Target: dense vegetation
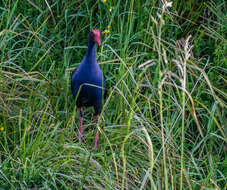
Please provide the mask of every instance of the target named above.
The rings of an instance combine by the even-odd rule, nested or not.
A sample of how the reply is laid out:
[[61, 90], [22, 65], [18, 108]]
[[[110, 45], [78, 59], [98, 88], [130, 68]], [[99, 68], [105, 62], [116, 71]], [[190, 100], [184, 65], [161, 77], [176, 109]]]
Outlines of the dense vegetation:
[[[0, 6], [0, 144], [0, 189], [144, 189], [194, 189], [227, 189], [227, 108], [227, 61], [226, 57], [227, 53], [227, 8], [224, 0], [209, 1], [177, 0], [168, 3], [164, 0], [112, 0], [100, 1], [68, 0], [64, 1], [56, 0], [2, 0]], [[102, 119], [96, 126], [92, 108], [85, 109], [85, 131], [86, 143], [73, 138], [78, 135], [78, 122], [79, 114], [74, 104], [70, 90], [70, 77], [73, 70], [81, 62], [86, 50], [88, 32], [94, 28], [100, 29], [103, 33], [100, 46], [97, 51], [98, 60], [105, 75], [108, 89], [108, 95], [103, 106]], [[93, 150], [88, 146], [93, 145], [97, 126], [101, 132], [98, 150]]]

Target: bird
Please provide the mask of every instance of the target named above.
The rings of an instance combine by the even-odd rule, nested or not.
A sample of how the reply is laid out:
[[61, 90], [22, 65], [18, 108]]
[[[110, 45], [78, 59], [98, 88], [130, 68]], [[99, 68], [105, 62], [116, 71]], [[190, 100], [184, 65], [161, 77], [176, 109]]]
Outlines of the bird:
[[[97, 29], [92, 29], [88, 35], [88, 45], [86, 53], [82, 61], [78, 67], [72, 72], [71, 79], [71, 89], [73, 97], [76, 102], [76, 106], [80, 109], [79, 132], [81, 139], [83, 136], [83, 107], [91, 107], [93, 106], [95, 113], [96, 118], [96, 122], [98, 122], [99, 116], [101, 112], [102, 108], [103, 99], [106, 94], [105, 81], [104, 75], [98, 64], [96, 57], [96, 44], [101, 45], [100, 35], [100, 31]], [[94, 146], [95, 150], [98, 145], [99, 130], [97, 129]]]

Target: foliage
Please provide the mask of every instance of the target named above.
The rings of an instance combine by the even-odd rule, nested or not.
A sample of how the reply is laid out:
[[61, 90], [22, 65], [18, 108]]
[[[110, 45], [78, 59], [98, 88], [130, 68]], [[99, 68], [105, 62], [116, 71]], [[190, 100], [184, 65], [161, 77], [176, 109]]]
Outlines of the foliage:
[[[3, 0], [0, 6], [0, 48], [1, 52], [0, 77], [0, 189], [161, 189], [227, 189], [227, 172], [226, 85], [227, 62], [226, 57], [226, 8], [224, 0], [212, 1], [176, 1], [170, 2], [153, 0], [127, 0], [85, 1], [77, 0], [35, 1]], [[97, 53], [98, 60], [106, 77], [108, 89], [108, 96], [103, 106], [102, 121], [96, 125], [92, 109], [85, 109], [86, 126], [86, 143], [73, 138], [78, 135], [78, 116], [70, 89], [70, 79], [72, 70], [78, 66], [86, 51], [87, 35], [92, 28], [97, 28], [103, 31], [102, 44]], [[88, 147], [93, 144], [96, 127], [101, 131], [100, 142], [97, 151]]]

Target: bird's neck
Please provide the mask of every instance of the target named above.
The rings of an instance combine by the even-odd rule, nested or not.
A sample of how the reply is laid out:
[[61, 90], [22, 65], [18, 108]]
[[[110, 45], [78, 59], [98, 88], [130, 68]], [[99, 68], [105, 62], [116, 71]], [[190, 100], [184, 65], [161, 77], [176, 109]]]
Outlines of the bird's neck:
[[91, 41], [89, 41], [88, 43], [87, 54], [86, 52], [86, 57], [90, 59], [91, 58], [95, 58], [96, 56], [96, 43], [95, 43]]

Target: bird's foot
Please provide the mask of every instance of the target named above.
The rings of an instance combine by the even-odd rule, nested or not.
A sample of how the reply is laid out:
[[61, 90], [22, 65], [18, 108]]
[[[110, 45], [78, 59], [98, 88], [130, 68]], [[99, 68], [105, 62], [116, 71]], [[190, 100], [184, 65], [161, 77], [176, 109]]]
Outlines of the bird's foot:
[[97, 147], [89, 145], [88, 148], [91, 149], [92, 153], [93, 152], [97, 150]]
[[74, 141], [75, 141], [79, 138], [76, 136], [71, 139]]
[[79, 138], [81, 141], [82, 142], [86, 142], [86, 140], [83, 134], [82, 136], [78, 136], [80, 137], [76, 136], [72, 138], [73, 141], [77, 141]]
[[86, 141], [85, 136], [83, 135], [81, 136], [80, 137], [81, 140], [84, 144]]

